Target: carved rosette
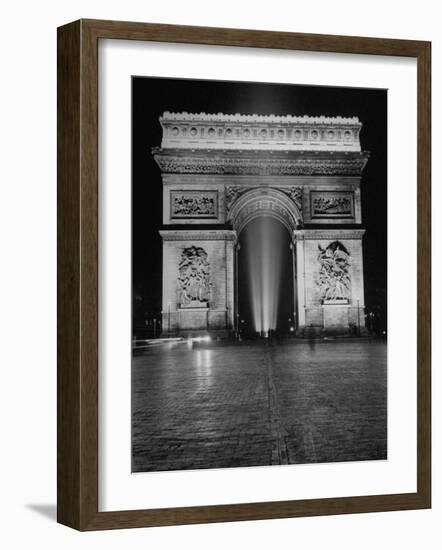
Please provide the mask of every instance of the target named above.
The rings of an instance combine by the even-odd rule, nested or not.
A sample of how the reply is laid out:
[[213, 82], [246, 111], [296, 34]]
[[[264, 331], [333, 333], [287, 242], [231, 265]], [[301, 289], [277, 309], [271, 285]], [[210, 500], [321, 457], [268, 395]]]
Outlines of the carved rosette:
[[203, 248], [192, 246], [183, 249], [179, 266], [179, 275], [178, 279], [180, 286], [180, 304], [182, 308], [197, 307], [207, 307], [210, 293], [210, 266], [207, 253]]
[[319, 251], [318, 256], [319, 268], [317, 281], [317, 285], [323, 304], [344, 304], [349, 303], [351, 295], [350, 255], [344, 245], [338, 241], [334, 241], [324, 249], [318, 244]]

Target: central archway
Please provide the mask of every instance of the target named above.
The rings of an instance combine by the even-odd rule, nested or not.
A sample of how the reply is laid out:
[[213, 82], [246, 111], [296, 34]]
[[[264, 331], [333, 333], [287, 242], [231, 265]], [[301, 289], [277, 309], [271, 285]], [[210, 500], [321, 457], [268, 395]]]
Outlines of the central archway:
[[293, 245], [294, 231], [301, 226], [302, 220], [300, 203], [294, 187], [280, 189], [268, 188], [254, 188], [244, 191], [235, 202], [229, 213], [229, 219], [238, 236], [238, 243], [236, 249], [236, 278], [235, 290], [236, 332], [249, 336], [256, 335], [267, 336], [275, 333], [287, 335], [295, 331], [297, 327], [297, 300], [295, 266], [295, 249]]
[[274, 334], [281, 336], [289, 335], [295, 330], [294, 323], [294, 287], [291, 242], [291, 236], [285, 225], [276, 216], [260, 215], [252, 218], [244, 225], [239, 236], [240, 248], [238, 255], [238, 331], [244, 337], [251, 337], [255, 336], [268, 337]]

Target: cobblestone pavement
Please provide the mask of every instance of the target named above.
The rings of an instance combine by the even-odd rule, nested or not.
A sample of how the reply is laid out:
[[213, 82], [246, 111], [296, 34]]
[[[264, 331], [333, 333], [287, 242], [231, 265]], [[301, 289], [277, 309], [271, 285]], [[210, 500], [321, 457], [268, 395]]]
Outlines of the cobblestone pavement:
[[359, 341], [312, 343], [290, 341], [278, 344], [264, 341], [250, 342], [191, 349], [185, 344], [156, 346], [133, 358], [133, 472], [150, 471], [362, 460], [385, 459], [387, 439], [387, 393], [386, 344], [381, 342]]

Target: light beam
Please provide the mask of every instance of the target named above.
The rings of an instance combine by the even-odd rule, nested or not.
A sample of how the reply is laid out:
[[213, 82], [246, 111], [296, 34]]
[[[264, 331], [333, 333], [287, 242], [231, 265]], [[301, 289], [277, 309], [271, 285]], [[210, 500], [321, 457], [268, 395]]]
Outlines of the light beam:
[[247, 253], [247, 264], [249, 280], [249, 287], [252, 309], [252, 313], [255, 331], [261, 334], [261, 336], [268, 337], [270, 331], [276, 330], [278, 315], [278, 306], [282, 276], [282, 270], [285, 241], [282, 233], [286, 229], [279, 222], [269, 217], [260, 217], [250, 222], [244, 233], [244, 242]]

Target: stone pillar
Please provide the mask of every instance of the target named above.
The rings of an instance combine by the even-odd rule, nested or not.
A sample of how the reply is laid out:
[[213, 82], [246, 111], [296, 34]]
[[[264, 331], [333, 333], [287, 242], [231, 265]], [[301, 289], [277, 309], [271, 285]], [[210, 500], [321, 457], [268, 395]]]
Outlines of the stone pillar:
[[235, 330], [235, 336], [238, 337], [239, 331], [239, 279], [238, 281], [239, 273], [239, 259], [238, 257], [241, 246], [239, 242], [237, 242], [235, 248], [235, 256], [234, 271], [235, 275], [234, 286], [234, 300], [235, 300], [233, 321]]
[[323, 230], [305, 229], [294, 231], [297, 245], [298, 277], [302, 277], [302, 284], [298, 279], [298, 301], [300, 314], [304, 309], [304, 318], [299, 327], [299, 332], [304, 335], [365, 334], [363, 265], [362, 260], [362, 240], [364, 229], [337, 229]]
[[210, 332], [226, 335], [233, 329], [234, 291], [234, 246], [236, 239], [236, 232], [228, 230], [184, 230], [166, 230], [160, 231], [163, 241], [163, 269], [162, 326], [164, 335], [194, 335]]
[[298, 309], [298, 305], [297, 274], [297, 268], [295, 242], [290, 242], [290, 248], [292, 256], [292, 262], [293, 284], [293, 314], [294, 318], [293, 322], [295, 331], [298, 329], [299, 323]]
[[351, 308], [349, 308], [349, 324], [353, 331], [363, 335], [367, 334], [367, 329], [365, 323], [365, 309], [364, 286], [363, 263], [362, 234], [359, 239], [353, 240], [351, 249], [353, 258], [352, 261], [352, 283], [351, 304]]
[[297, 313], [298, 321], [297, 325], [298, 333], [302, 333], [305, 327], [305, 256], [303, 235], [298, 232], [295, 232], [295, 242], [296, 264], [296, 279]]

